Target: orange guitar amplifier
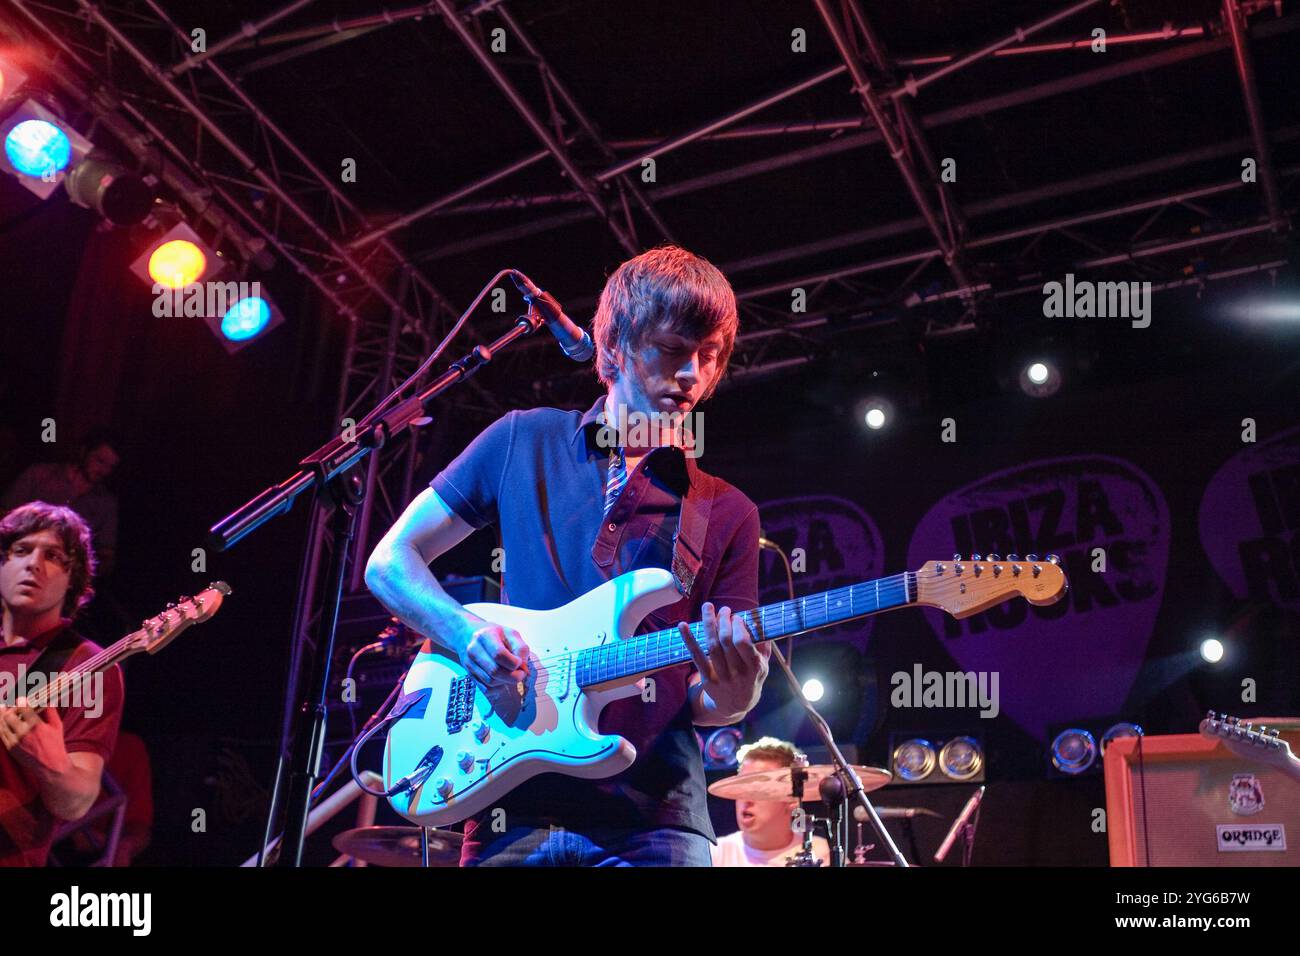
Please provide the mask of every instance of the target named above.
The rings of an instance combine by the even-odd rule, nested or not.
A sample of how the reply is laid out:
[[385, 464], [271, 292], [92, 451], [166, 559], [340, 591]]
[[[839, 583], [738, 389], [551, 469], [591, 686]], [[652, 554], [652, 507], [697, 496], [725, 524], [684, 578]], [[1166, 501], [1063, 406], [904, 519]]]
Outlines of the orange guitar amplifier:
[[[1280, 766], [1232, 753], [1222, 741], [1195, 734], [1119, 738], [1108, 745], [1104, 759], [1108, 838], [1111, 866], [1300, 866], [1300, 780]], [[1300, 748], [1300, 729], [1293, 724], [1280, 738]]]

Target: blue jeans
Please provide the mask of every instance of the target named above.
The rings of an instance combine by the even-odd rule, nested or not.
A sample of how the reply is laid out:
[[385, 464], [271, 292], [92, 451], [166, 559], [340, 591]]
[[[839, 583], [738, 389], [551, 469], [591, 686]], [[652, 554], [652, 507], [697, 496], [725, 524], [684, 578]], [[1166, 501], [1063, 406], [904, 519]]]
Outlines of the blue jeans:
[[493, 835], [489, 843], [468, 842], [461, 863], [466, 866], [711, 866], [710, 840], [692, 831], [670, 828], [641, 831], [595, 827], [587, 827], [583, 833], [559, 827], [516, 826]]

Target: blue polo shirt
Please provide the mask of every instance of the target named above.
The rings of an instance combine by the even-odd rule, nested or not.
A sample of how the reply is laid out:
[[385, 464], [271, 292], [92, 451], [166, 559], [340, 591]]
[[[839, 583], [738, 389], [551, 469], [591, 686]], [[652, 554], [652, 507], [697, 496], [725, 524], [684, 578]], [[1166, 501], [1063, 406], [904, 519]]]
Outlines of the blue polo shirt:
[[[759, 515], [752, 500], [719, 478], [702, 483], [696, 461], [672, 446], [652, 449], [629, 478], [608, 516], [602, 515], [609, 451], [597, 444], [604, 395], [585, 413], [547, 408], [510, 412], [485, 429], [430, 485], [456, 514], [476, 529], [498, 522], [505, 556], [503, 602], [542, 611], [560, 607], [615, 576], [639, 568], [670, 568], [674, 535], [684, 494], [712, 494], [701, 567], [690, 596], [648, 615], [638, 633], [700, 620], [704, 600], [742, 612], [758, 606]], [[613, 702], [601, 713], [600, 732], [621, 734], [634, 744], [639, 756], [631, 767], [615, 777], [592, 781], [547, 772], [529, 780], [498, 802], [510, 825], [554, 825], [581, 832], [585, 825], [617, 826], [633, 831], [676, 826], [714, 838], [707, 810], [704, 771], [685, 690], [694, 666], [687, 663], [655, 673], [655, 700], [647, 703], [637, 696]], [[466, 822], [467, 842], [487, 816]], [[494, 834], [486, 828], [476, 842], [488, 842]]]

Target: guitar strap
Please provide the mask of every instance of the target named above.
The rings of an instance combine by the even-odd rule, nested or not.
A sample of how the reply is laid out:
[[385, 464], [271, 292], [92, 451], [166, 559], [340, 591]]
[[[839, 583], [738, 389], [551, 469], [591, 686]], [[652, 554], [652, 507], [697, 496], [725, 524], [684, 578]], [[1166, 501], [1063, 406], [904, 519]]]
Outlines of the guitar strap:
[[49, 674], [60, 670], [83, 639], [71, 627], [67, 627], [50, 642], [27, 668], [28, 674], [42, 672]]
[[678, 528], [673, 540], [672, 571], [680, 593], [689, 598], [702, 564], [708, 523], [715, 490], [712, 477], [697, 469], [693, 482], [683, 497], [679, 513]]

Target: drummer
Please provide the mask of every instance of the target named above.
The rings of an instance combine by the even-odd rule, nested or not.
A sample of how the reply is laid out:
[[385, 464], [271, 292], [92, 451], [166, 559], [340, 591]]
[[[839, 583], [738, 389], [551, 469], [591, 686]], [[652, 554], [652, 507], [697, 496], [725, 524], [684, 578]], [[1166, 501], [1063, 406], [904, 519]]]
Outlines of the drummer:
[[[713, 866], [785, 866], [787, 859], [800, 850], [804, 834], [795, 830], [793, 812], [800, 804], [791, 798], [786, 800], [763, 801], [744, 799], [736, 800], [736, 819], [740, 830], [719, 839], [711, 851]], [[792, 765], [798, 752], [792, 743], [772, 737], [763, 737], [755, 743], [742, 746], [738, 752], [739, 775], [787, 768]], [[827, 866], [830, 862], [830, 849], [827, 840], [820, 836], [813, 835], [813, 853]]]

